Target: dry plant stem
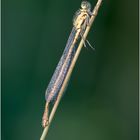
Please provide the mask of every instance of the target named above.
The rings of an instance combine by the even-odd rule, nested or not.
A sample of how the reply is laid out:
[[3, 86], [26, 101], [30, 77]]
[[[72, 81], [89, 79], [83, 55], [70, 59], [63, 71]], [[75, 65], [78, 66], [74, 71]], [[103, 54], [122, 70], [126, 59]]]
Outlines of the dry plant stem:
[[[56, 101], [54, 105], [50, 114], [49, 120], [49, 124], [45, 127], [41, 137], [40, 140], [45, 140], [46, 136], [47, 136], [48, 130], [53, 118], [55, 113], [60, 101], [63, 94], [68, 81], [70, 77], [74, 67], [79, 55], [84, 43], [83, 39], [82, 38], [79, 44], [78, 48], [73, 59], [70, 67], [66, 77], [63, 84], [61, 89], [59, 93]], [[102, 0], [98, 0], [96, 5], [92, 13], [92, 15], [89, 23], [90, 23], [89, 27], [88, 25], [83, 36], [85, 38], [86, 38], [93, 22], [98, 12], [98, 10], [102, 2]]]

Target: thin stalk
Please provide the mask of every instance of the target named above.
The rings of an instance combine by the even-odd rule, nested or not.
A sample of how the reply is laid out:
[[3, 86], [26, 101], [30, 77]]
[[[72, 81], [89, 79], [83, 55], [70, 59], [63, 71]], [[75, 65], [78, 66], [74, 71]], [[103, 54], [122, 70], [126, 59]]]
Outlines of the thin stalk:
[[[49, 124], [45, 127], [41, 136], [40, 140], [45, 140], [46, 137], [48, 133], [48, 130], [53, 118], [58, 106], [63, 94], [68, 82], [71, 75], [74, 67], [79, 55], [84, 43], [83, 39], [82, 38], [77, 49], [74, 57], [71, 64], [66, 77], [63, 84], [61, 89], [59, 93], [56, 101], [54, 105], [50, 114], [49, 120]], [[89, 27], [88, 25], [83, 36], [83, 38], [87, 39], [86, 38], [87, 36], [92, 24], [93, 24], [95, 18], [98, 12], [98, 10], [102, 2], [102, 0], [98, 0], [94, 9], [92, 13], [93, 15], [92, 14], [89, 24], [90, 22]]]

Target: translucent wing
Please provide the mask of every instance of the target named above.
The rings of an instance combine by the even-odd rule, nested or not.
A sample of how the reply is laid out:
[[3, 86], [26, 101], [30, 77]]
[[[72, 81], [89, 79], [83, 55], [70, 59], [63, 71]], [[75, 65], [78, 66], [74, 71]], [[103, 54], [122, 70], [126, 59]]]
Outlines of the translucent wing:
[[45, 94], [46, 101], [49, 102], [55, 99], [57, 96], [60, 90], [64, 80], [66, 76], [70, 65], [75, 52], [75, 47], [72, 48], [72, 50], [71, 50], [71, 46], [73, 42], [75, 36], [76, 30], [73, 28], [68, 39], [67, 43], [60, 60], [56, 68], [54, 73], [48, 86]]

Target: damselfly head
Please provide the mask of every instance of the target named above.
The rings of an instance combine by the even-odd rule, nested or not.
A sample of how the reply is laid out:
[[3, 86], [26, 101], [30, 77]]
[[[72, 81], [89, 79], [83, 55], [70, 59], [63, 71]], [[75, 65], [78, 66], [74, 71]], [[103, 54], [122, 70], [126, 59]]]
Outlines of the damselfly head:
[[81, 6], [81, 8], [87, 10], [91, 10], [91, 4], [90, 3], [86, 1], [82, 1]]

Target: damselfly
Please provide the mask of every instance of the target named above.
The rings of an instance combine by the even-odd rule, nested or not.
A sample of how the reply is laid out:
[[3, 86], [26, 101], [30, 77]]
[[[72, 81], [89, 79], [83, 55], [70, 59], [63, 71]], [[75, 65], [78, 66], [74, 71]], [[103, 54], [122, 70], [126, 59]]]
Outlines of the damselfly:
[[[84, 0], [81, 4], [81, 9], [80, 9], [76, 12], [74, 17], [73, 20], [73, 27], [67, 42], [66, 46], [59, 62], [54, 73], [48, 86], [45, 94], [46, 102], [45, 110], [43, 115], [42, 122], [42, 126], [45, 127], [49, 122], [48, 123], [49, 106], [50, 102], [57, 100], [57, 97], [60, 90], [62, 86], [68, 71], [74, 56], [76, 51], [76, 43], [81, 36], [84, 41], [86, 40], [82, 36], [84, 32], [89, 23], [90, 18], [92, 14], [91, 13], [91, 6], [89, 2], [85, 1]], [[88, 41], [87, 43], [90, 45]]]

